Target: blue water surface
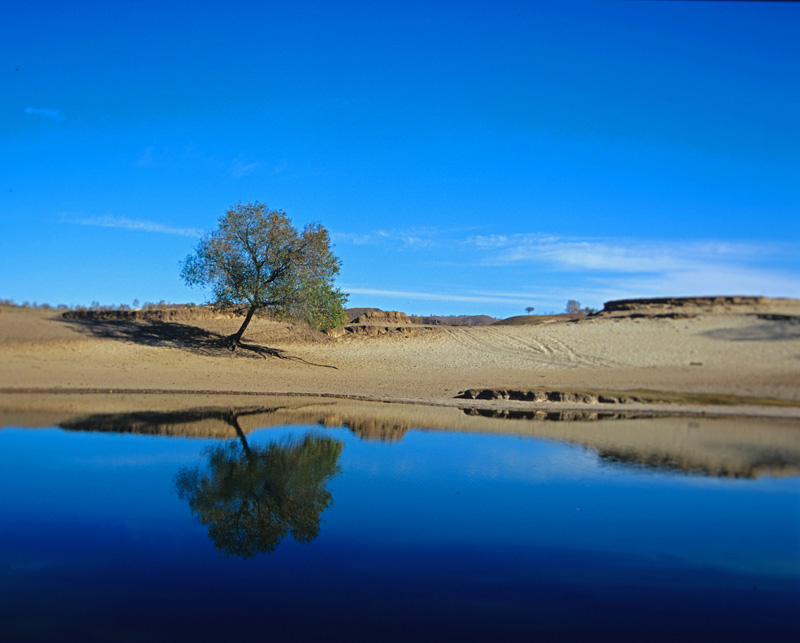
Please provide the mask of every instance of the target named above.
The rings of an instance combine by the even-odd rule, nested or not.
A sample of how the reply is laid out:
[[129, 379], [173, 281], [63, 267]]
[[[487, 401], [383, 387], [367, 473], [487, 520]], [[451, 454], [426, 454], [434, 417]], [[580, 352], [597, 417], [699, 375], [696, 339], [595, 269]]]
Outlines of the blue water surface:
[[311, 497], [302, 489], [287, 496], [285, 471], [258, 489], [281, 496], [282, 508], [297, 508], [300, 522], [318, 518], [318, 532], [306, 539], [287, 534], [274, 549], [244, 557], [222, 550], [177, 488], [180, 471], [208, 472], [212, 452], [226, 441], [40, 429], [0, 430], [0, 641], [28, 641], [323, 640], [371, 641], [488, 640], [797, 640], [800, 635], [800, 484], [797, 478], [725, 479], [609, 464], [585, 448], [534, 438], [416, 430], [397, 442], [366, 441], [343, 429], [296, 427], [258, 430], [246, 438], [249, 451], [262, 454], [275, 445], [297, 445], [307, 438], [340, 444], [336, 469], [325, 472], [316, 513], [306, 511]]

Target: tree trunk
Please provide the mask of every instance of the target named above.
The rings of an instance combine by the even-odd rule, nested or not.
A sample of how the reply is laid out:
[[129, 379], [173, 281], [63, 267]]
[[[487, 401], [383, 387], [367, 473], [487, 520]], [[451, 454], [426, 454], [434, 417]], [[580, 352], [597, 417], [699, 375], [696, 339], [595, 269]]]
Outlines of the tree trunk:
[[239, 422], [237, 413], [232, 412], [224, 414], [224, 421], [235, 429], [237, 435], [242, 443], [243, 449], [249, 460], [252, 456], [252, 453], [248, 444], [244, 433]]
[[254, 314], [256, 310], [256, 306], [251, 306], [248, 311], [244, 320], [241, 326], [235, 334], [231, 335], [228, 339], [232, 347], [237, 347], [241, 343], [241, 339]]

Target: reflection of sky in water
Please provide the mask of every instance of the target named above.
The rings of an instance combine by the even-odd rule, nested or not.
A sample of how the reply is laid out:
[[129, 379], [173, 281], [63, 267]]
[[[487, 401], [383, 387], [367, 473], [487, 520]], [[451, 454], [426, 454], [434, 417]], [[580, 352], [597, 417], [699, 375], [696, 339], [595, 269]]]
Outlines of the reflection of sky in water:
[[[275, 552], [245, 561], [219, 554], [176, 493], [174, 478], [179, 468], [201, 464], [211, 440], [37, 430], [0, 430], [0, 639], [11, 640], [30, 629], [30, 640], [49, 640], [63, 627], [90, 628], [99, 641], [110, 632], [159, 640], [196, 635], [201, 639], [242, 630], [280, 636], [336, 630], [369, 638], [438, 638], [485, 639], [488, 633], [514, 639], [520, 631], [553, 628], [561, 634], [588, 635], [600, 626], [621, 636], [658, 624], [648, 638], [702, 633], [704, 627], [734, 639], [755, 625], [763, 635], [783, 636], [796, 618], [800, 590], [800, 479], [729, 480], [607, 465], [588, 449], [554, 442], [508, 436], [411, 431], [398, 443], [359, 440], [346, 430], [313, 430], [346, 443], [339, 462], [343, 471], [327, 485], [335, 504], [323, 513], [320, 536], [308, 546], [287, 538]], [[252, 447], [307, 432], [294, 428], [257, 431], [247, 439]], [[244, 621], [237, 616], [252, 610], [260, 617]]]

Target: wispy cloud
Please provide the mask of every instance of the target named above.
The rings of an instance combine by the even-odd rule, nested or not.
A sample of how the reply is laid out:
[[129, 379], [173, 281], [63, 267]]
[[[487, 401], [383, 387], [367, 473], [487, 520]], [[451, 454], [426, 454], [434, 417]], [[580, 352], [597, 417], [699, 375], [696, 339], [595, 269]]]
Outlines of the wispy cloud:
[[136, 163], [137, 166], [148, 166], [153, 165], [154, 161], [154, 147], [150, 146], [143, 151], [139, 157]]
[[755, 295], [779, 297], [800, 297], [800, 276], [777, 270], [771, 270], [750, 266], [730, 265], [718, 270], [713, 266], [707, 266], [695, 269], [668, 271], [660, 274], [652, 274], [612, 280], [608, 279], [599, 281], [623, 293], [625, 297], [662, 296], [682, 295], [687, 296], [716, 295]]
[[331, 235], [333, 240], [338, 243], [350, 243], [354, 245], [372, 245], [395, 244], [405, 248], [432, 249], [436, 247], [437, 243], [436, 237], [439, 233], [431, 229], [409, 229], [407, 230], [378, 230], [365, 233], [357, 233], [335, 232]]
[[670, 241], [650, 241], [630, 239], [560, 237], [551, 235], [529, 234], [501, 235], [474, 236], [464, 241], [464, 246], [473, 249], [474, 260], [481, 265], [498, 268], [528, 266], [557, 279], [579, 274], [575, 280], [586, 298], [593, 300], [628, 297], [729, 294], [746, 294], [776, 296], [800, 296], [800, 277], [795, 268], [800, 250], [800, 244], [788, 242], [735, 242], [716, 240]]
[[507, 293], [495, 295], [487, 292], [479, 293], [468, 293], [461, 295], [456, 294], [389, 290], [362, 288], [350, 288], [342, 285], [342, 290], [350, 294], [368, 295], [399, 299], [410, 299], [431, 301], [477, 303], [512, 304], [524, 304], [530, 301], [530, 297], [521, 294], [517, 296]]
[[36, 116], [56, 121], [63, 121], [67, 118], [59, 111], [61, 110], [46, 108], [40, 108], [26, 107], [24, 111], [26, 115]]
[[621, 239], [570, 238], [533, 234], [476, 236], [468, 239], [465, 244], [485, 252], [482, 262], [486, 265], [537, 264], [549, 264], [554, 268], [562, 270], [584, 270], [629, 273], [653, 272], [658, 273], [670, 270], [684, 270], [704, 266], [710, 263], [746, 261], [774, 253], [779, 244], [765, 244], [717, 241], [661, 242]]
[[[377, 252], [415, 250], [415, 260], [423, 261], [431, 270], [420, 269], [420, 263], [406, 281], [408, 290], [389, 290], [365, 287], [343, 288], [352, 294], [379, 298], [479, 304], [490, 307], [535, 305], [543, 310], [562, 311], [567, 297], [595, 307], [614, 299], [661, 296], [737, 295], [800, 296], [800, 243], [785, 241], [663, 240], [605, 237], [586, 237], [533, 233], [471, 235], [462, 229], [419, 228], [374, 230], [361, 233], [333, 233], [332, 237], [337, 244], [356, 246], [374, 246]], [[434, 285], [431, 278], [464, 284], [469, 290], [452, 290]], [[404, 260], [398, 255], [395, 260], [400, 267]]]
[[251, 173], [263, 165], [259, 162], [250, 162], [248, 163], [240, 159], [236, 159], [233, 165], [229, 169], [229, 173], [236, 178], [240, 178]]
[[204, 231], [194, 228], [182, 228], [167, 226], [153, 221], [141, 220], [105, 215], [105, 216], [82, 218], [69, 218], [68, 222], [80, 225], [110, 228], [114, 228], [174, 235], [192, 237], [201, 237]]

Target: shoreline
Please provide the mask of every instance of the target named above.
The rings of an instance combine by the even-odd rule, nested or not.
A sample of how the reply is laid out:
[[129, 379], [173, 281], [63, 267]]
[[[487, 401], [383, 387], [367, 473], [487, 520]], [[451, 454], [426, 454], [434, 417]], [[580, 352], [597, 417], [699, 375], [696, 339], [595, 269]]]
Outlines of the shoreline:
[[387, 404], [436, 408], [451, 408], [466, 411], [470, 410], [514, 414], [558, 413], [567, 414], [597, 414], [599, 420], [614, 416], [622, 417], [727, 418], [748, 418], [800, 420], [800, 405], [707, 404], [643, 403], [585, 403], [544, 401], [530, 402], [511, 400], [488, 400], [459, 398], [447, 399], [411, 399], [329, 393], [246, 391], [228, 390], [144, 389], [56, 388], [0, 388], [0, 410], [10, 406], [34, 408], [44, 399], [74, 396], [101, 396], [111, 402], [131, 397], [169, 397], [185, 401], [197, 398], [297, 398], [313, 400], [331, 400], [375, 404]]

